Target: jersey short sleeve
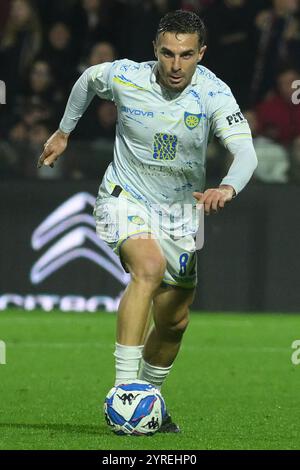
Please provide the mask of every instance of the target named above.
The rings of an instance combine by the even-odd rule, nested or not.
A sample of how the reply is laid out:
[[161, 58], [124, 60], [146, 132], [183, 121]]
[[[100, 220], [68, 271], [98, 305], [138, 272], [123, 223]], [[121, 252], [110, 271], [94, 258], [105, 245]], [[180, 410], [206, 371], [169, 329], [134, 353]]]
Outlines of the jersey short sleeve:
[[86, 72], [88, 75], [88, 81], [89, 85], [93, 90], [96, 95], [103, 99], [113, 100], [113, 96], [111, 82], [111, 71], [115, 63], [105, 63], [93, 66], [89, 68]]
[[225, 85], [223, 87], [215, 92], [211, 92], [210, 98], [211, 98], [210, 108], [211, 122], [211, 128], [213, 132], [221, 141], [226, 148], [229, 143], [241, 139], [252, 139], [251, 131], [247, 121], [243, 115], [229, 87]]

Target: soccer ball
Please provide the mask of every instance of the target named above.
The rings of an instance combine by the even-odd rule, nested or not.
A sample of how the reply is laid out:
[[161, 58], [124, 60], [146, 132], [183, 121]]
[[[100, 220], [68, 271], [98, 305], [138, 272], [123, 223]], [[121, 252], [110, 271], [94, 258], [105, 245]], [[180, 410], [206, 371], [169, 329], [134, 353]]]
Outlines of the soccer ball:
[[150, 435], [155, 433], [161, 427], [162, 421], [166, 413], [166, 409], [164, 400], [159, 390], [147, 382], [140, 380], [125, 382], [114, 387], [109, 391], [105, 399], [104, 406], [104, 410], [106, 422], [116, 434], [122, 435], [126, 434], [139, 435]]

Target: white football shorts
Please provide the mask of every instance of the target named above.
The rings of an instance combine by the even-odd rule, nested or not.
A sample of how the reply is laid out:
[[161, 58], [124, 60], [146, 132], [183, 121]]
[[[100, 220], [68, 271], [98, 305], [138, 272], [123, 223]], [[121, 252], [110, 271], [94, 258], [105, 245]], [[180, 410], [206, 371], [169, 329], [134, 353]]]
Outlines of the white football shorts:
[[113, 184], [111, 195], [101, 184], [95, 205], [94, 214], [97, 235], [118, 255], [125, 270], [127, 270], [122, 262], [120, 249], [125, 241], [130, 237], [134, 235], [139, 234], [145, 238], [155, 238], [159, 244], [163, 252], [166, 259], [167, 265], [163, 280], [162, 286], [176, 286], [184, 288], [194, 288], [197, 282], [197, 257], [194, 237], [189, 235], [174, 237], [171, 230], [166, 229], [158, 220], [154, 220], [145, 204], [137, 200], [119, 186]]

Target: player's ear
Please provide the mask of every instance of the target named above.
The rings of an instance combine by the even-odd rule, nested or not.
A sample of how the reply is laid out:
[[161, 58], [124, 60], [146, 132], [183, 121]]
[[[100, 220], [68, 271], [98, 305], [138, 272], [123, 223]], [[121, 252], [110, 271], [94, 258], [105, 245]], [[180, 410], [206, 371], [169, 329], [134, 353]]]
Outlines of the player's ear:
[[202, 60], [207, 48], [206, 44], [205, 46], [202, 46], [199, 51], [198, 62], [200, 62]]
[[153, 43], [154, 53], [155, 57], [158, 58], [157, 53], [157, 45], [155, 40], [151, 43]]

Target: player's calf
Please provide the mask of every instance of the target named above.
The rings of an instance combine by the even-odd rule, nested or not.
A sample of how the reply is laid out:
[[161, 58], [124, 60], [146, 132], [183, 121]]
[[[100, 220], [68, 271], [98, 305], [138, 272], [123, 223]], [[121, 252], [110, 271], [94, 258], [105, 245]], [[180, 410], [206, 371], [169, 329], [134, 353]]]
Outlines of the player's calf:
[[162, 340], [172, 342], [177, 342], [181, 341], [182, 337], [188, 326], [189, 322], [189, 315], [187, 310], [180, 319], [171, 319], [167, 321], [160, 321], [156, 318], [155, 325], [157, 332], [157, 334]]

